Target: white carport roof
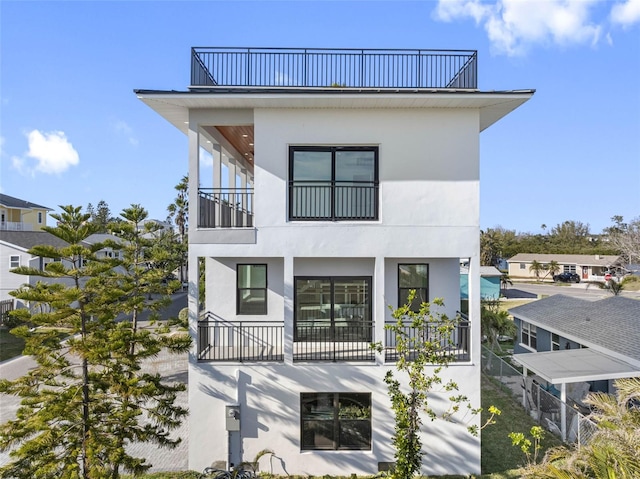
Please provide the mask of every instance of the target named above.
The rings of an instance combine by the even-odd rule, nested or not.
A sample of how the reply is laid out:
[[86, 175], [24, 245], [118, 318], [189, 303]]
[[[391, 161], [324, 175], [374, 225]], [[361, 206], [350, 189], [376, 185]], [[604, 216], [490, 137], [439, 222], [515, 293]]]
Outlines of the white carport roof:
[[550, 383], [556, 384], [615, 379], [631, 377], [640, 377], [640, 368], [616, 358], [604, 354], [589, 348], [516, 354], [512, 358], [529, 370], [535, 373]]

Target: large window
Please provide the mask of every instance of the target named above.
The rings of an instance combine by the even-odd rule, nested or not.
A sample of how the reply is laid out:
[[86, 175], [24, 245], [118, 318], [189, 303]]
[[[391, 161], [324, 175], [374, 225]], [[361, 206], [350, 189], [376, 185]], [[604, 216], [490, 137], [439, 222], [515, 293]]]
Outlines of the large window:
[[290, 150], [289, 197], [289, 220], [378, 220], [378, 147], [313, 147], [291, 146]]
[[267, 264], [239, 264], [237, 267], [237, 315], [263, 315], [267, 314]]
[[419, 311], [422, 303], [429, 301], [428, 292], [428, 264], [398, 264], [398, 307], [405, 305], [408, 301], [408, 297], [411, 290], [416, 290], [415, 296], [410, 306], [412, 311]]
[[296, 337], [296, 341], [371, 341], [372, 334], [371, 311], [371, 277], [295, 277], [295, 312], [294, 317]]
[[301, 450], [371, 450], [371, 395], [367, 393], [301, 393]]
[[536, 326], [527, 322], [523, 321], [521, 323], [521, 343], [526, 346], [530, 347], [532, 349], [537, 350], [537, 330]]

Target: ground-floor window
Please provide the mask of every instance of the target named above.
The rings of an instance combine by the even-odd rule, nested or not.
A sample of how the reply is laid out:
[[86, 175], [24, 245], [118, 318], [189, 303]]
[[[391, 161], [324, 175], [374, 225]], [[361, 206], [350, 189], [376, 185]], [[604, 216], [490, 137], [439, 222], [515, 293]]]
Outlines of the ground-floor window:
[[536, 326], [524, 321], [521, 322], [522, 327], [521, 338], [521, 343], [537, 351], [537, 330]]
[[367, 393], [302, 393], [300, 397], [301, 405], [301, 450], [371, 450], [371, 394]]
[[565, 265], [567, 264], [563, 265], [563, 272], [566, 273], [576, 273], [576, 265]]

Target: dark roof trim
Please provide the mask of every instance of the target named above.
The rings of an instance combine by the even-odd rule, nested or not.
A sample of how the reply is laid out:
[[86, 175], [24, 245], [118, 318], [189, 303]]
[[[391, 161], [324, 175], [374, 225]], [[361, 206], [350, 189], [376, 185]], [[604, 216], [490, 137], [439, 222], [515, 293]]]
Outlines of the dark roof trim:
[[466, 89], [439, 89], [391, 88], [387, 89], [381, 88], [336, 88], [330, 87], [326, 88], [282, 87], [191, 87], [188, 91], [170, 90], [158, 90], [134, 89], [134, 94], [149, 95], [163, 95], [206, 94], [245, 94], [249, 93], [272, 94], [341, 94], [443, 94], [462, 95], [495, 94], [499, 95], [510, 94], [518, 95], [535, 93], [536, 89], [512, 90], [497, 91], [499, 90], [485, 91]]

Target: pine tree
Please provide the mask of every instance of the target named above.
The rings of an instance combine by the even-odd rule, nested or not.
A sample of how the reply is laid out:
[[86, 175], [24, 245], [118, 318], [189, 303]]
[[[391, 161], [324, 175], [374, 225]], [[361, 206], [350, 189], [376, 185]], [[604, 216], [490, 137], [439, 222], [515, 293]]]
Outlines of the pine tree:
[[36, 246], [29, 253], [54, 260], [42, 271], [21, 267], [13, 272], [43, 277], [47, 280], [11, 293], [31, 306], [15, 312], [24, 323], [12, 332], [26, 339], [25, 354], [32, 354], [38, 365], [25, 376], [14, 381], [0, 381], [0, 392], [18, 395], [22, 400], [16, 419], [0, 426], [0, 450], [10, 450], [11, 462], [0, 469], [2, 477], [55, 479], [62, 478], [118, 478], [121, 471], [139, 474], [150, 467], [143, 458], [136, 458], [126, 453], [126, 446], [133, 441], [152, 442], [162, 446], [174, 446], [180, 441], [169, 437], [171, 430], [178, 426], [187, 412], [174, 404], [177, 392], [184, 390], [184, 384], [164, 384], [159, 376], [143, 372], [143, 362], [156, 355], [165, 347], [175, 351], [186, 351], [191, 341], [186, 334], [166, 335], [166, 329], [140, 329], [136, 320], [122, 317], [125, 312], [135, 318], [142, 310], [156, 308], [145, 296], [156, 280], [136, 260], [135, 250], [143, 253], [145, 244], [123, 234], [123, 258], [108, 258], [97, 254], [106, 244], [87, 245], [84, 240], [98, 229], [79, 208], [64, 206], [60, 215], [51, 215], [59, 222], [57, 227], [46, 227], [47, 231], [69, 243], [66, 247]]

